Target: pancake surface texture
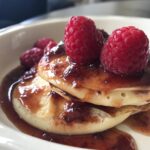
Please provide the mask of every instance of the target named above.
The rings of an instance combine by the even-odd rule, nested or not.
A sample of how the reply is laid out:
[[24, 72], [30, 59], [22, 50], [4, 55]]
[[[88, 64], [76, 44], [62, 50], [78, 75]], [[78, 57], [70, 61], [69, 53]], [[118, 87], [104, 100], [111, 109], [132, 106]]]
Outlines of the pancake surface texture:
[[42, 78], [56, 87], [76, 97], [82, 102], [86, 102], [98, 105], [114, 107], [120, 107], [130, 105], [134, 105], [139, 106], [144, 105], [150, 103], [150, 69], [145, 70], [145, 74], [140, 76], [134, 77], [129, 77], [127, 78], [113, 75], [102, 70], [102, 68], [96, 65], [86, 66], [88, 67], [82, 66], [78, 66], [74, 63], [71, 63], [68, 57], [62, 52], [56, 55], [45, 55], [41, 60], [38, 65], [37, 74]]
[[14, 108], [21, 118], [33, 126], [45, 131], [54, 133], [71, 135], [74, 134], [85, 134], [103, 131], [118, 125], [130, 116], [141, 111], [146, 111], [150, 109], [150, 70], [148, 67], [142, 75], [135, 77], [124, 77], [118, 76], [105, 72], [103, 68], [96, 63], [88, 66], [78, 65], [70, 61], [69, 57], [64, 52], [63, 44], [58, 44], [57, 46], [51, 49], [51, 52], [47, 52], [41, 59], [37, 66], [35, 66], [35, 72], [32, 77], [27, 79], [23, 76], [14, 89], [12, 96], [12, 100]]
[[77, 99], [54, 87], [51, 87], [49, 83], [36, 74], [32, 79], [25, 80], [21, 80], [15, 88], [13, 92], [13, 105], [15, 110], [21, 118], [33, 126], [48, 132], [63, 134], [84, 134], [98, 132], [111, 128], [119, 124], [131, 115], [141, 111], [145, 111], [150, 108], [150, 105], [140, 106], [128, 106], [120, 108], [114, 108], [98, 107], [92, 104], [85, 103], [81, 102]]

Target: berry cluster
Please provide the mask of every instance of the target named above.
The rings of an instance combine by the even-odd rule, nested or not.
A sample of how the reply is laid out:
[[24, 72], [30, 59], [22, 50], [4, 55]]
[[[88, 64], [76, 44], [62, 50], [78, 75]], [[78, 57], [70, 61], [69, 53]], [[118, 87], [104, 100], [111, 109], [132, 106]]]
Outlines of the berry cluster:
[[28, 69], [29, 69], [35, 65], [35, 64], [39, 62], [39, 61], [43, 55], [45, 53], [58, 44], [53, 40], [50, 38], [42, 38], [40, 39], [34, 44], [32, 48], [27, 50], [21, 54], [20, 59], [21, 64]]
[[140, 72], [146, 67], [148, 60], [148, 54], [149, 56], [148, 48], [149, 42], [147, 37], [143, 31], [132, 26], [124, 27], [123, 27], [112, 32], [113, 33], [109, 36], [104, 30], [96, 29], [96, 27], [94, 23], [91, 19], [81, 16], [73, 16], [67, 24], [65, 30], [64, 40], [65, 44], [65, 49], [67, 54], [72, 60], [73, 61], [77, 63], [87, 64], [98, 59], [99, 59], [105, 70], [106, 70], [115, 74], [124, 75], [130, 75], [135, 73]]
[[[98, 60], [103, 65], [104, 69], [115, 74], [124, 75], [131, 75], [143, 71], [146, 66], [148, 62], [149, 53], [148, 49], [149, 41], [145, 33], [141, 30], [133, 26], [123, 27], [119, 29], [113, 31], [111, 35], [110, 35], [105, 31], [101, 29], [97, 29], [94, 21], [89, 18], [82, 16], [73, 16], [66, 25], [64, 35], [64, 45], [66, 53], [70, 58], [75, 63], [84, 65], [92, 63]], [[20, 56], [21, 64], [28, 68], [30, 68], [38, 62], [45, 52], [46, 53], [53, 47], [57, 45], [55, 41], [49, 38], [42, 38], [36, 42], [32, 48], [26, 51]]]

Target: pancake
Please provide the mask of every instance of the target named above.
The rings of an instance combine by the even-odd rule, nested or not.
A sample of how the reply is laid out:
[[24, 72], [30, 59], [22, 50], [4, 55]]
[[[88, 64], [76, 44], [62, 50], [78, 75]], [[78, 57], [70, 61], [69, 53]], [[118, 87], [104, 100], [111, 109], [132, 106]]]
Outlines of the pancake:
[[[139, 106], [144, 105], [150, 103], [150, 70], [148, 67], [144, 73], [138, 76], [130, 77], [123, 77], [112, 74], [104, 71], [102, 67], [98, 66], [97, 64], [86, 66], [78, 66], [74, 63], [72, 63], [62, 50], [62, 53], [58, 47], [54, 48], [55, 52], [54, 56], [53, 53], [44, 55], [38, 65], [37, 74], [42, 78], [53, 85], [77, 98], [82, 102], [86, 102], [98, 105], [114, 107], [119, 107], [131, 105]], [[59, 53], [56, 52], [57, 48]]]
[[41, 78], [37, 73], [35, 76], [26, 80], [21, 80], [16, 86], [13, 91], [12, 98], [13, 106], [15, 110], [21, 118], [31, 125], [45, 131], [50, 132], [61, 134], [84, 134], [98, 132], [111, 128], [119, 124], [131, 115], [137, 113], [141, 111], [145, 111], [150, 108], [150, 105], [136, 106], [126, 106], [121, 108], [117, 108], [99, 107], [95, 105], [87, 103], [81, 102], [77, 99], [54, 87], [51, 87], [49, 83]]

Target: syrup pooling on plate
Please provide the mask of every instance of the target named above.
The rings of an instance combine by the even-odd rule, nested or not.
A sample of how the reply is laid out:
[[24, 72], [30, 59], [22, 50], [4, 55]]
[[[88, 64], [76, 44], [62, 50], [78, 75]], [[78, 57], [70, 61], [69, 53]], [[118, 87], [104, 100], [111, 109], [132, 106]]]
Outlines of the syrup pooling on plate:
[[12, 101], [9, 97], [9, 92], [11, 92], [12, 94], [13, 89], [10, 89], [10, 86], [17, 81], [24, 72], [24, 69], [19, 67], [8, 74], [4, 79], [1, 86], [0, 91], [0, 100], [1, 106], [3, 110], [6, 114], [9, 119], [15, 124], [15, 126], [25, 133], [26, 133], [32, 136], [38, 137], [38, 138], [53, 142], [69, 145], [74, 146], [85, 148], [89, 148], [105, 150], [109, 150], [114, 148], [119, 149], [124, 145], [124, 150], [136, 150], [136, 145], [133, 138], [129, 135], [123, 132], [116, 129], [109, 130], [105, 132], [93, 134], [81, 135], [72, 136], [70, 135], [59, 135], [45, 132], [31, 126], [21, 119], [14, 110], [12, 105]]
[[[101, 149], [102, 146], [105, 150], [107, 147], [107, 142], [111, 142], [107, 140], [110, 137], [113, 142], [109, 144], [111, 148], [114, 147], [119, 149], [122, 144], [124, 144], [124, 150], [132, 150], [136, 149], [136, 147], [133, 138], [127, 134], [123, 133], [122, 132], [115, 129], [111, 130], [109, 130], [103, 133], [91, 134], [87, 135], [69, 136], [65, 136], [54, 134], [47, 133], [40, 130], [31, 126], [24, 121], [17, 115], [12, 106], [12, 102], [9, 98], [9, 93], [14, 89], [9, 89], [13, 83], [15, 83], [20, 77], [20, 76], [24, 74], [24, 69], [20, 67], [14, 70], [7, 75], [3, 81], [1, 86], [0, 93], [0, 100], [1, 106], [3, 110], [6, 114], [9, 119], [22, 131], [30, 135], [49, 141], [65, 144], [69, 145], [82, 147], [87, 148], [94, 148], [98, 149], [98, 145]], [[150, 132], [150, 128], [145, 127], [148, 125], [142, 123], [142, 127], [137, 129], [144, 134], [147, 132]], [[140, 119], [139, 122], [134, 124], [133, 129], [139, 126], [140, 126]], [[139, 113], [138, 116], [143, 116], [143, 113]], [[120, 136], [119, 140], [115, 138]], [[147, 122], [149, 122], [150, 121], [147, 117]], [[112, 139], [115, 139], [115, 143]], [[131, 146], [130, 148], [125, 146]], [[104, 142], [106, 139], [106, 143]], [[146, 130], [146, 131], [143, 130], [147, 129]], [[109, 111], [111, 110], [106, 110]], [[97, 139], [96, 141], [94, 140]]]

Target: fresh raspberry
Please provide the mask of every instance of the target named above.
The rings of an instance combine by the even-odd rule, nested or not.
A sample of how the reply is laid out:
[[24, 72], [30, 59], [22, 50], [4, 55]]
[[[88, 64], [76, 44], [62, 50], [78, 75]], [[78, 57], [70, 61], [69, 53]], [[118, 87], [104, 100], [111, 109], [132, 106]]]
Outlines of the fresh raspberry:
[[45, 37], [43, 38], [42, 38], [36, 41], [36, 42], [33, 47], [38, 47], [36, 48], [44, 49], [51, 41], [51, 43], [55, 43], [55, 41], [54, 40], [50, 38]]
[[102, 45], [102, 41], [98, 41], [102, 39], [98, 33], [95, 25], [93, 21], [90, 19], [83, 16], [73, 16], [67, 24], [65, 30], [64, 40], [65, 48], [67, 55], [75, 62], [81, 64], [87, 64], [92, 62], [96, 59], [98, 59]]
[[132, 26], [128, 26], [130, 27], [124, 27], [116, 30], [110, 35], [103, 48], [101, 54], [101, 62], [106, 70], [107, 70], [116, 74], [129, 75], [140, 72], [146, 67], [148, 60], [148, 54], [149, 56], [148, 48], [149, 42], [147, 37], [143, 31], [136, 28]]
[[32, 67], [37, 63], [38, 63], [41, 58], [43, 55], [43, 49], [37, 48], [33, 48], [28, 50], [27, 50], [23, 53], [21, 54], [20, 59], [21, 64], [27, 68], [28, 69]]
[[44, 53], [50, 52], [51, 49], [57, 45], [57, 43], [55, 41], [51, 40], [47, 45], [44, 50]]

